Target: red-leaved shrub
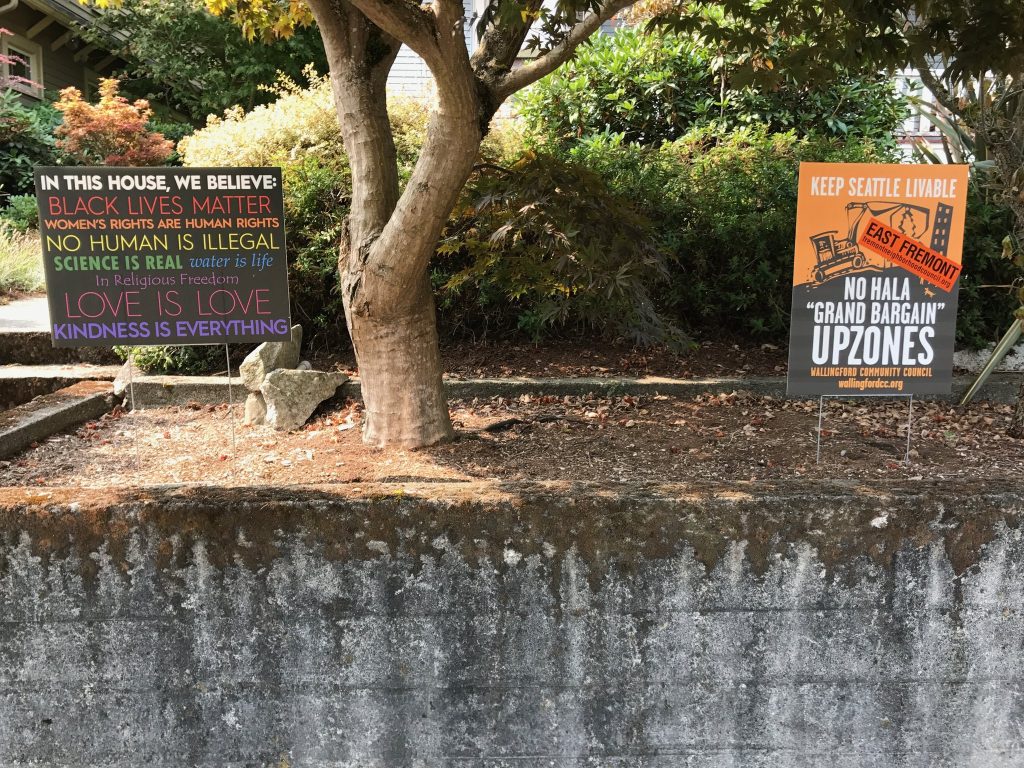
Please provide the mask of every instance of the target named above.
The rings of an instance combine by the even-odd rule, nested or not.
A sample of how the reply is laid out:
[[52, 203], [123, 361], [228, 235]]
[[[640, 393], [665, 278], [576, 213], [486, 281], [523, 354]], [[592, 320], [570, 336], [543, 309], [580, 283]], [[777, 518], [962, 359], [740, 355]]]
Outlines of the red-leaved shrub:
[[54, 106], [64, 114], [63, 124], [56, 129], [57, 147], [75, 161], [84, 164], [97, 164], [115, 166], [155, 166], [167, 162], [173, 151], [173, 143], [160, 133], [148, 129], [147, 124], [152, 114], [148, 101], [141, 99], [131, 102], [118, 94], [119, 84], [116, 79], [101, 79], [99, 83], [99, 103], [92, 104], [85, 100], [78, 89], [71, 87], [60, 90], [60, 99]]

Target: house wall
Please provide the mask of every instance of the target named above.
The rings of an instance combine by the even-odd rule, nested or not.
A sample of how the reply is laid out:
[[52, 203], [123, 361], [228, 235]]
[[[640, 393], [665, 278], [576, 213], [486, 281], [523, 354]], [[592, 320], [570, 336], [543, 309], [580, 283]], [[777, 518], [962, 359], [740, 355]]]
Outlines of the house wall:
[[[391, 93], [416, 97], [430, 95], [432, 87], [432, 77], [424, 61], [407, 46], [402, 47], [388, 76], [388, 88]], [[476, 48], [475, 22], [477, 18], [473, 0], [463, 0], [466, 22], [464, 28], [467, 50], [472, 54]]]
[[[74, 60], [75, 54], [84, 45], [79, 41], [73, 44], [75, 48], [64, 45], [55, 51], [51, 49], [54, 41], [66, 33], [67, 29], [55, 21], [39, 33], [31, 41], [41, 46], [43, 59], [43, 85], [45, 90], [54, 93], [68, 86], [84, 89], [87, 85], [86, 63]], [[26, 35], [31, 27], [44, 17], [43, 13], [22, 3], [13, 11], [0, 16], [0, 26], [22, 36]]]

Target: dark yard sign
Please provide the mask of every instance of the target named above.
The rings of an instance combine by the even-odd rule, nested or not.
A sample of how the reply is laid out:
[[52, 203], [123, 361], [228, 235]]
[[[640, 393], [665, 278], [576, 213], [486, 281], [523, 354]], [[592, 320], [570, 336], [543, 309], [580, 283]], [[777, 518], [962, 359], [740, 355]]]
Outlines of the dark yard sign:
[[898, 165], [802, 163], [800, 171], [789, 361], [788, 392], [795, 395], [874, 395], [945, 394], [950, 392], [967, 189], [967, 167], [962, 165]]
[[53, 342], [55, 347], [259, 342], [291, 337], [281, 171], [275, 168], [52, 168], [35, 171], [41, 236]]

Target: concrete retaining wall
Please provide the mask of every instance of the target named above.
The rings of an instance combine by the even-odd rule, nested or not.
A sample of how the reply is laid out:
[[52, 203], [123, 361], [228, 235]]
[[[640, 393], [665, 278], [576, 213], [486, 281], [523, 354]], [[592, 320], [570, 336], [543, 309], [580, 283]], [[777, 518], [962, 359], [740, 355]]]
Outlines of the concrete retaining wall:
[[248, 491], [168, 489], [120, 493], [0, 490], [0, 765], [501, 767], [850, 766], [1024, 766], [1024, 545], [1019, 527], [1024, 491], [1016, 486], [969, 487], [922, 483], [889, 487], [796, 483], [619, 490], [451, 485]]

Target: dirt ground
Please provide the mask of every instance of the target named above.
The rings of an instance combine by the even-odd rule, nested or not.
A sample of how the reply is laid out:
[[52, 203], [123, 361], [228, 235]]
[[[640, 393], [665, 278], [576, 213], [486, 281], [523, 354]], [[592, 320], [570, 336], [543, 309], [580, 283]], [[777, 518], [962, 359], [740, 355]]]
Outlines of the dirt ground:
[[[592, 342], [548, 340], [538, 344], [503, 342], [497, 343], [443, 342], [441, 346], [442, 368], [450, 379], [517, 377], [627, 377], [660, 376], [682, 378], [700, 378], [785, 375], [787, 365], [786, 350], [772, 344], [756, 344], [749, 341], [705, 341], [692, 351], [680, 354], [663, 347], [641, 349], [625, 344], [596, 344]], [[341, 354], [312, 354], [313, 367], [325, 370], [336, 368], [352, 373], [356, 369], [351, 350]]]
[[[625, 344], [596, 344], [591, 340], [546, 340], [540, 343], [445, 341], [441, 343], [442, 368], [448, 379], [463, 379], [517, 377], [557, 378], [580, 377], [632, 377], [655, 376], [686, 379], [695, 378], [737, 378], [753, 376], [786, 376], [788, 364], [786, 347], [768, 343], [760, 343], [739, 339], [702, 340], [697, 347], [687, 352], [678, 353], [663, 347], [638, 348]], [[315, 368], [326, 370], [339, 369], [351, 374], [357, 371], [351, 349], [333, 352], [315, 350], [308, 353]], [[963, 369], [955, 368], [955, 373], [966, 373]]]
[[815, 464], [818, 401], [792, 401], [722, 394], [697, 397], [524, 397], [451, 402], [451, 413], [459, 434], [455, 443], [416, 451], [369, 449], [360, 442], [360, 404], [351, 401], [326, 403], [303, 429], [289, 433], [242, 425], [240, 408], [233, 413], [236, 449], [233, 454], [228, 407], [192, 405], [127, 413], [118, 410], [71, 433], [54, 436], [10, 461], [0, 462], [0, 486], [109, 486], [204, 482], [224, 485], [398, 482], [485, 479], [509, 481], [679, 482], [693, 480], [747, 480], [797, 478], [1020, 478], [1024, 464], [1024, 443], [1005, 436], [1011, 406], [980, 403], [964, 408], [915, 401], [910, 464], [905, 464], [907, 405], [901, 401], [827, 402], [822, 435], [822, 462]]

